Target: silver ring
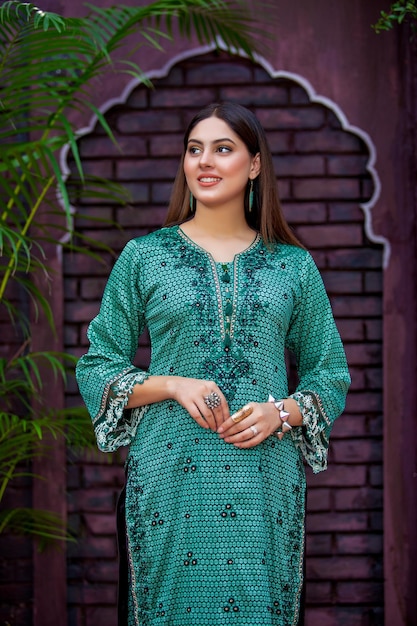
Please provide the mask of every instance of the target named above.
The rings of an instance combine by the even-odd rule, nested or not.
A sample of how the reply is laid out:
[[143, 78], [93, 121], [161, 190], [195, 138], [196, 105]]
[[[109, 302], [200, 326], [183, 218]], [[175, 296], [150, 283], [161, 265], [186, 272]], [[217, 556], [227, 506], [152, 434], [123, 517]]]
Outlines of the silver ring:
[[213, 409], [218, 407], [221, 403], [221, 399], [219, 395], [215, 392], [211, 392], [210, 394], [204, 397], [204, 401], [208, 408]]
[[251, 424], [250, 429], [253, 433], [253, 434], [255, 437], [258, 433], [258, 431], [255, 425], [252, 425]]

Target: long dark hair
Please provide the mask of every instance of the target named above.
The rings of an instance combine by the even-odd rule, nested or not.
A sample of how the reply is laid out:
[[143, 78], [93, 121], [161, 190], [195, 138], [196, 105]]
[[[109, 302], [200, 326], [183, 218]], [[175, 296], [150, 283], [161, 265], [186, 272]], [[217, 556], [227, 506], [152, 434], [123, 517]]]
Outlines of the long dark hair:
[[278, 196], [276, 179], [273, 167], [272, 158], [264, 130], [256, 116], [246, 108], [236, 103], [225, 102], [210, 104], [197, 113], [189, 124], [184, 136], [184, 148], [172, 192], [167, 216], [164, 225], [169, 226], [182, 223], [192, 216], [190, 205], [190, 194], [185, 178], [183, 165], [190, 133], [199, 122], [211, 117], [216, 117], [224, 121], [239, 137], [245, 144], [252, 157], [260, 153], [261, 172], [253, 182], [253, 205], [249, 211], [249, 180], [245, 196], [245, 215], [248, 225], [258, 231], [266, 243], [278, 242], [291, 244], [303, 247], [289, 227], [284, 217]]

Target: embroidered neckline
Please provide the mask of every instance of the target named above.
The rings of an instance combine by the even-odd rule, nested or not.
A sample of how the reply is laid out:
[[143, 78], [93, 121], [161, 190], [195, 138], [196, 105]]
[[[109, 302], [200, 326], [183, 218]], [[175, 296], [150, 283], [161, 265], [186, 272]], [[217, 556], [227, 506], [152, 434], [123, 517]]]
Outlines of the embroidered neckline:
[[[178, 226], [177, 233], [188, 243], [206, 256], [211, 266], [215, 287], [220, 328], [221, 338], [225, 352], [229, 353], [234, 333], [234, 328], [237, 312], [237, 299], [239, 278], [238, 273], [239, 259], [258, 245], [261, 238], [258, 232], [250, 245], [239, 253], [235, 254], [233, 261], [227, 262], [221, 262], [215, 261], [212, 254], [197, 244]], [[232, 266], [233, 274], [233, 289], [231, 297], [227, 297], [225, 306], [223, 303], [223, 298], [220, 280], [225, 283], [231, 283], [231, 278], [229, 272], [229, 266]], [[219, 278], [218, 267], [221, 267], [222, 271], [221, 278]]]
[[248, 247], [237, 253], [235, 255], [233, 260], [229, 262], [217, 261], [213, 258], [212, 254], [204, 248], [198, 244], [183, 231], [180, 225], [178, 225], [177, 230], [178, 234], [187, 242], [192, 246], [204, 254], [212, 261], [216, 264], [229, 264], [233, 263], [240, 257], [250, 251], [258, 244], [261, 239], [260, 233], [257, 233], [255, 237]]

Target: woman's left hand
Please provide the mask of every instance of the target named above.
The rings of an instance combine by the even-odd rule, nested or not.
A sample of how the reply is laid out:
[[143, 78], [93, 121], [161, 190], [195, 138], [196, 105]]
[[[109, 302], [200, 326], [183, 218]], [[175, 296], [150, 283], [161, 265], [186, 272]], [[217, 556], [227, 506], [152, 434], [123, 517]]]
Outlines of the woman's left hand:
[[251, 402], [244, 406], [252, 407], [252, 413], [237, 423], [230, 417], [219, 427], [217, 431], [219, 435], [225, 442], [230, 443], [239, 448], [251, 448], [259, 444], [273, 433], [279, 429], [282, 423], [278, 412], [273, 403], [268, 402], [264, 403], [259, 403]]

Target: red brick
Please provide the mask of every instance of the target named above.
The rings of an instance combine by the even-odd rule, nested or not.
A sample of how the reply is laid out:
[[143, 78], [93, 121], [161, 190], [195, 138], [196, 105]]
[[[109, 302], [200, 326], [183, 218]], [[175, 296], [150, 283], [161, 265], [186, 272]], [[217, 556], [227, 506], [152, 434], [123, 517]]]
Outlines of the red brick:
[[153, 160], [147, 158], [145, 159], [127, 159], [118, 161], [116, 166], [118, 179], [121, 181], [130, 180], [142, 180], [169, 179], [173, 181], [178, 169], [178, 158], [159, 158], [157, 168]]
[[356, 179], [344, 178], [339, 178], [314, 178], [294, 181], [293, 188], [293, 197], [300, 200], [309, 199], [307, 200], [326, 199], [339, 199], [343, 198], [352, 199], [361, 199], [360, 186]]
[[105, 276], [100, 278], [84, 278], [81, 282], [81, 297], [86, 300], [94, 300], [96, 301], [102, 297], [105, 285], [106, 285], [107, 279]]
[[266, 109], [256, 108], [255, 113], [267, 132], [270, 128], [287, 130], [288, 129], [309, 129], [318, 128], [323, 125], [325, 113], [324, 108], [314, 105], [307, 107], [291, 107], [280, 109]]
[[275, 156], [273, 158], [274, 169], [278, 176], [298, 176], [320, 176], [325, 174], [325, 165], [324, 158], [320, 155], [287, 155]]
[[110, 160], [100, 159], [96, 159], [92, 160], [85, 160], [83, 163], [83, 171], [85, 176], [89, 175], [98, 176], [104, 178], [111, 178], [113, 173], [112, 167], [112, 163]]
[[65, 256], [65, 260], [64, 269], [67, 276], [104, 276], [108, 275], [114, 261], [114, 257], [106, 252], [104, 253], [100, 253], [102, 263], [91, 257], [77, 253], [69, 254]]
[[[168, 109], [183, 106], [187, 106], [192, 100], [193, 106], [204, 107], [207, 103], [216, 101], [216, 91], [212, 88], [189, 88], [185, 90], [182, 86], [178, 87], [165, 87], [161, 86], [150, 92], [150, 105], [151, 109], [162, 108]], [[163, 113], [165, 115], [166, 109]]]
[[73, 302], [67, 303], [66, 312], [66, 319], [70, 320], [74, 322], [85, 321], [91, 321], [97, 314], [101, 303], [97, 300], [86, 303], [77, 303]]
[[213, 62], [215, 63], [193, 64], [190, 63], [186, 73], [186, 81], [187, 85], [205, 85], [214, 83], [218, 85], [224, 84], [229, 85], [239, 83], [252, 83], [252, 68], [230, 63], [223, 63]]
[[301, 204], [288, 201], [283, 206], [283, 211], [286, 218], [291, 224], [314, 223], [321, 223], [326, 221], [326, 208], [324, 203], [311, 203], [307, 202]]
[[[366, 372], [362, 369], [352, 367], [349, 368], [350, 376], [352, 381], [349, 390], [349, 394], [353, 391], [361, 391], [366, 388], [365, 380], [365, 376]], [[343, 340], [343, 334], [342, 336], [342, 342]]]
[[148, 106], [148, 101], [149, 89], [143, 85], [138, 88], [133, 90], [130, 94], [126, 101], [129, 108], [144, 109]]
[[332, 450], [336, 462], [345, 463], [358, 463], [380, 462], [382, 459], [382, 442], [374, 439], [357, 439], [342, 441], [336, 440], [332, 442]]
[[353, 203], [349, 202], [330, 202], [329, 205], [329, 222], [355, 222], [362, 223], [364, 218], [363, 210], [360, 207], [358, 202]]
[[360, 293], [362, 290], [362, 277], [359, 272], [339, 271], [322, 271], [321, 273], [326, 289], [329, 294], [336, 293]]
[[374, 465], [369, 468], [369, 480], [371, 485], [374, 486], [382, 486], [383, 484], [383, 466], [381, 465]]
[[365, 373], [366, 380], [366, 384], [368, 389], [382, 389], [383, 385], [383, 372], [382, 368], [374, 368], [368, 367]]
[[363, 510], [382, 509], [382, 489], [367, 487], [361, 487], [363, 488], [345, 489], [340, 489], [335, 491], [335, 509], [340, 511], [349, 510]]
[[372, 196], [375, 190], [375, 185], [371, 177], [369, 177], [369, 178], [361, 180], [361, 196], [364, 202], [365, 201], [369, 201]]
[[122, 134], [134, 134], [139, 133], [142, 135], [145, 133], [155, 133], [183, 131], [183, 124], [179, 112], [172, 111], [156, 112], [158, 111], [127, 112], [119, 115], [117, 121], [117, 129]]
[[367, 427], [366, 418], [361, 415], [350, 415], [345, 413], [337, 419], [333, 427], [331, 435], [332, 446], [333, 448], [333, 439], [363, 436], [367, 434]]
[[[360, 486], [366, 484], [366, 470], [365, 466], [356, 465], [356, 466], [337, 464], [330, 464], [327, 470], [318, 474], [313, 474], [307, 471], [307, 480], [308, 484], [315, 487], [332, 486], [338, 487], [342, 485], [347, 486]], [[331, 440], [331, 446], [334, 444]]]
[[85, 613], [85, 626], [97, 626], [98, 624], [101, 626], [115, 626], [117, 623], [117, 610], [116, 606], [111, 606], [103, 607], [99, 606], [97, 607], [87, 607]]
[[116, 558], [117, 552], [116, 538], [102, 537], [103, 536], [95, 537], [91, 535], [85, 538], [77, 538], [77, 544], [69, 544], [68, 549], [68, 555], [70, 559], [76, 558], [81, 559], [98, 559], [111, 559]]
[[268, 133], [267, 139], [270, 149], [272, 153], [287, 153], [289, 152], [292, 134], [291, 132], [286, 132], [283, 130], [278, 131], [274, 131], [271, 129]]
[[331, 533], [323, 534], [316, 533], [307, 535], [306, 540], [306, 553], [308, 556], [317, 555], [322, 555], [329, 556], [332, 552], [332, 537]]
[[349, 295], [345, 296], [332, 297], [332, 303], [333, 311], [336, 316], [341, 316], [346, 315], [346, 311], [349, 311], [352, 317], [361, 316], [361, 317], [368, 316], [380, 316], [382, 311], [382, 300], [380, 296], [354, 295]]
[[351, 225], [347, 226], [322, 224], [320, 225], [311, 224], [308, 226], [300, 226], [297, 230], [303, 240], [308, 248], [317, 248], [335, 246], [339, 247], [348, 246], [356, 246], [361, 244], [362, 238], [362, 230], [360, 226]]
[[78, 326], [76, 326], [67, 324], [64, 328], [64, 341], [66, 346], [78, 346], [79, 344], [79, 337]]
[[383, 546], [383, 539], [382, 534], [371, 533], [367, 532], [368, 533], [357, 533], [347, 534], [339, 533], [336, 537], [336, 550], [338, 554], [375, 554], [379, 555], [382, 554]]
[[76, 278], [68, 278], [64, 280], [64, 294], [65, 300], [77, 299], [78, 295], [78, 279]]
[[68, 597], [69, 603], [81, 603], [87, 605], [97, 605], [101, 606], [106, 605], [111, 605], [115, 606], [117, 602], [117, 589], [116, 585], [102, 584], [100, 585], [84, 585], [81, 587], [74, 587], [70, 588], [70, 592]]
[[307, 532], [310, 533], [320, 532], [318, 533], [329, 532], [352, 531], [366, 531], [368, 528], [368, 516], [367, 512], [359, 512], [333, 513], [325, 512], [323, 513], [309, 513], [306, 519]]
[[352, 392], [348, 394], [346, 405], [346, 410], [355, 413], [369, 413], [371, 411], [377, 411], [381, 409], [382, 403], [382, 393], [368, 390], [365, 394], [360, 392], [356, 393]]
[[290, 89], [290, 104], [305, 104], [311, 102], [308, 94], [304, 87], [298, 85], [292, 81]]
[[361, 319], [342, 319], [338, 318], [336, 322], [337, 322], [337, 326], [342, 338], [343, 342], [350, 341], [355, 341], [362, 342], [365, 338], [365, 325]]
[[93, 583], [100, 582], [112, 582], [117, 584], [118, 580], [118, 564], [113, 561], [109, 561], [101, 559], [91, 564], [87, 567], [86, 574], [86, 578], [89, 582]]
[[91, 511], [112, 513], [115, 509], [115, 504], [117, 499], [117, 495], [112, 489], [96, 489], [88, 491], [72, 491], [69, 496], [68, 501], [68, 508], [69, 512], [78, 512], [76, 511], [86, 512]]
[[308, 511], [319, 511], [328, 510], [331, 505], [331, 493], [330, 489], [315, 488], [317, 489], [310, 489], [308, 493]]
[[139, 156], [146, 154], [146, 141], [138, 136], [133, 142], [130, 137], [116, 135], [116, 145], [108, 136], [98, 136], [87, 134], [80, 143], [80, 155], [83, 160], [94, 157], [117, 157], [131, 155]]
[[378, 343], [362, 343], [354, 344], [347, 343], [345, 346], [345, 350], [348, 362], [350, 366], [377, 365], [381, 364], [382, 360], [382, 346]]
[[86, 525], [88, 530], [94, 535], [113, 535], [116, 531], [116, 517], [115, 512], [111, 514], [106, 514], [102, 515], [98, 514], [87, 514], [84, 516]]
[[124, 481], [124, 471], [123, 467], [113, 463], [110, 466], [105, 458], [106, 466], [104, 463], [100, 465], [85, 465], [83, 468], [83, 483], [86, 489], [95, 489], [98, 487], [108, 486], [121, 487]]
[[151, 185], [151, 194], [152, 202], [156, 204], [163, 204], [164, 218], [166, 214], [169, 201], [172, 191], [172, 183], [155, 183]]
[[327, 158], [327, 172], [329, 175], [358, 176], [365, 173], [367, 164], [369, 160], [369, 155], [358, 154], [356, 155], [329, 155]]
[[247, 107], [262, 106], [280, 106], [287, 105], [289, 101], [289, 93], [286, 88], [278, 84], [271, 84], [267, 77], [267, 83], [260, 88], [260, 84], [248, 85], [243, 88], [240, 86], [224, 86], [219, 89], [219, 99], [222, 101], [237, 102], [242, 105]]
[[307, 579], [316, 579], [342, 581], [356, 579], [373, 579], [375, 576], [380, 577], [382, 574], [381, 564], [372, 556], [349, 556], [345, 555], [342, 557], [310, 557], [306, 563]]
[[374, 271], [372, 272], [365, 272], [365, 290], [368, 292], [372, 292], [381, 293], [383, 288], [383, 277], [381, 272]]
[[[118, 211], [120, 212], [125, 211], [131, 208], [131, 204], [145, 204], [150, 202], [151, 195], [150, 193], [151, 185], [147, 183], [133, 182], [125, 182], [124, 185], [125, 189], [129, 192], [130, 198], [128, 207], [121, 207]], [[123, 225], [121, 224], [118, 222], [119, 225]]]
[[316, 130], [300, 132], [296, 133], [294, 140], [294, 149], [298, 152], [340, 152], [338, 153], [360, 151], [358, 138], [354, 134], [348, 133], [342, 130], [335, 130], [327, 128], [323, 128], [318, 131]]
[[178, 158], [183, 148], [183, 133], [175, 133], [158, 136], [156, 135], [149, 138], [150, 156], [155, 156], [159, 157], [164, 156], [173, 156]]
[[329, 266], [333, 268], [343, 268], [350, 269], [357, 268], [370, 269], [372, 268], [381, 270], [382, 266], [382, 250], [371, 249], [362, 247], [355, 250], [345, 250], [341, 249], [332, 251], [331, 255], [329, 255]]
[[306, 626], [383, 626], [383, 621], [382, 610], [360, 606], [358, 607], [333, 606], [331, 607], [307, 608], [305, 622]]
[[336, 589], [338, 603], [342, 604], [377, 603], [383, 600], [383, 583], [375, 581], [363, 582], [365, 581], [357, 581], [353, 582], [345, 582], [337, 584]]
[[321, 604], [330, 603], [332, 599], [332, 588], [331, 583], [324, 583], [320, 582], [308, 581], [306, 585], [306, 599], [309, 604]]

